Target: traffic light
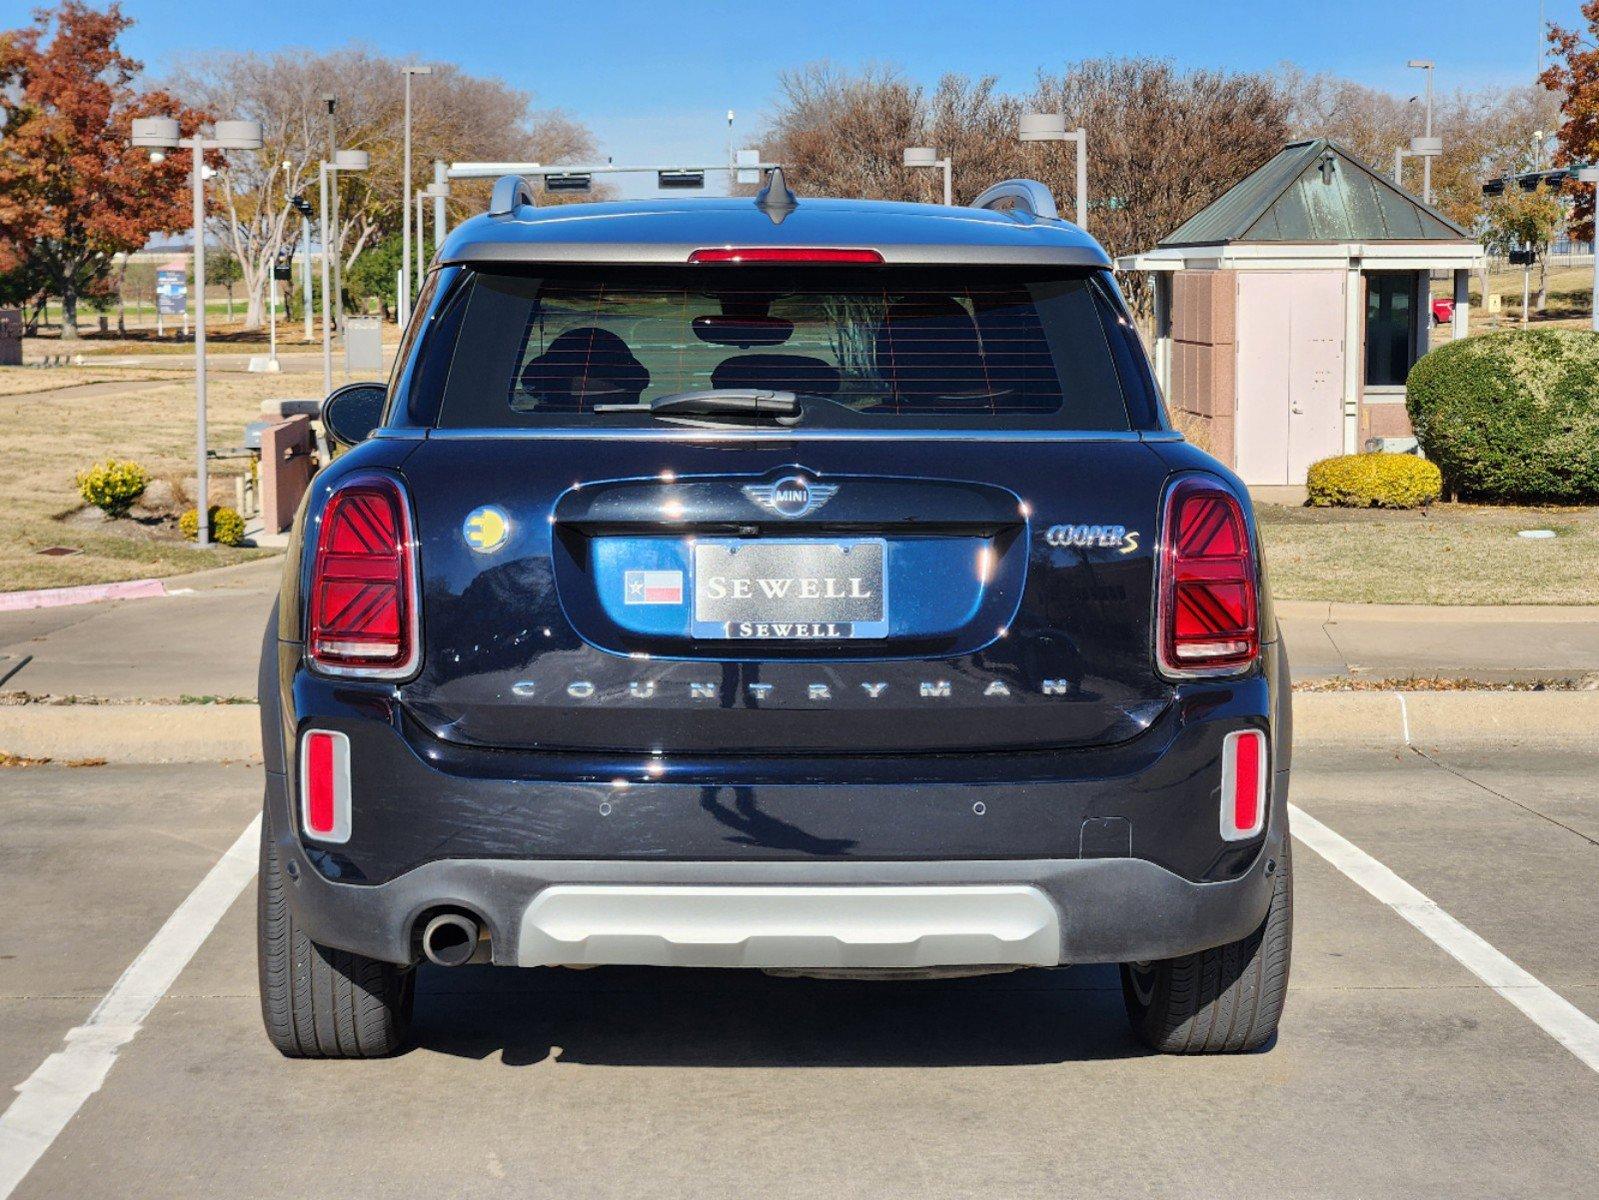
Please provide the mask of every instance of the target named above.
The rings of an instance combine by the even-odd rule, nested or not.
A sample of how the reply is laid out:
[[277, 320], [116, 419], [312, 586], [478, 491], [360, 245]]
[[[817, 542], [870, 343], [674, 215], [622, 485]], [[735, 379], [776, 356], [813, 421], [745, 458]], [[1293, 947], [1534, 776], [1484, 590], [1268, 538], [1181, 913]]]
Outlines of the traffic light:
[[289, 198], [292, 206], [299, 214], [308, 219], [312, 218], [314, 211], [310, 202], [300, 195], [295, 195]]

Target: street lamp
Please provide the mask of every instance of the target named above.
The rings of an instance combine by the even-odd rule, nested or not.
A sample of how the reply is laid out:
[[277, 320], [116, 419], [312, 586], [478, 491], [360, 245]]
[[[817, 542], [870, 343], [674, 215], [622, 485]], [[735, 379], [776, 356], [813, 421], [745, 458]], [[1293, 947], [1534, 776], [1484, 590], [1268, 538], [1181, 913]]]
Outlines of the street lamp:
[[412, 76], [433, 74], [433, 67], [424, 65], [402, 66], [404, 82], [403, 181], [402, 220], [402, 279], [404, 283], [397, 298], [398, 319], [401, 326], [405, 325], [408, 313], [410, 296], [409, 288], [411, 253], [411, 242], [408, 222], [405, 218], [410, 211], [412, 190], [411, 144]]
[[319, 164], [320, 199], [321, 203], [322, 279], [323, 300], [322, 311], [324, 397], [332, 391], [332, 334], [331, 313], [333, 306], [330, 287], [338, 288], [336, 273], [330, 286], [330, 256], [339, 253], [332, 245], [329, 224], [331, 211], [333, 221], [337, 221], [337, 173], [343, 171], [359, 171], [368, 169], [370, 163], [369, 154], [365, 150], [346, 149], [334, 151], [332, 163], [324, 159]]
[[919, 168], [942, 169], [943, 175], [943, 202], [945, 206], [952, 206], [952, 158], [948, 156], [940, 158], [936, 148], [928, 147], [910, 147], [903, 150], [903, 165], [908, 168]]
[[434, 179], [428, 190], [433, 200], [433, 216], [435, 248], [442, 246], [444, 238], [446, 219], [446, 201], [451, 192], [447, 179], [447, 166], [443, 161], [435, 160], [433, 165]]
[[1411, 154], [1423, 158], [1423, 201], [1430, 206], [1432, 202], [1431, 179], [1431, 160], [1442, 152], [1441, 141], [1434, 138], [1432, 125], [1434, 64], [1432, 60], [1412, 59], [1407, 62], [1407, 68], [1424, 70], [1426, 74], [1425, 125], [1423, 138], [1411, 138]]
[[203, 547], [211, 545], [208, 496], [205, 265], [205, 242], [204, 157], [206, 150], [257, 150], [264, 143], [259, 122], [238, 120], [216, 121], [210, 138], [197, 131], [193, 137], [181, 139], [178, 121], [170, 118], [155, 117], [133, 119], [131, 145], [145, 147], [156, 153], [179, 147], [191, 150], [193, 246], [196, 301], [195, 338], [197, 498], [197, 544]]
[[1591, 165], [1577, 169], [1576, 177], [1582, 183], [1595, 185], [1595, 216], [1596, 226], [1593, 238], [1595, 252], [1593, 271], [1593, 294], [1591, 298], [1591, 328], [1595, 331], [1599, 331], [1599, 165]]
[[1077, 225], [1085, 230], [1088, 199], [1086, 145], [1086, 131], [1082, 126], [1068, 133], [1064, 114], [1028, 112], [1021, 115], [1017, 137], [1022, 141], [1071, 141], [1076, 143], [1076, 189], [1075, 204]]
[[[435, 254], [442, 244], [443, 204], [449, 193], [448, 183], [437, 181], [423, 189], [418, 189], [418, 202], [419, 210], [425, 210], [425, 200], [433, 200], [434, 230], [434, 244]], [[427, 261], [423, 251], [425, 240], [423, 236], [423, 223], [419, 212], [418, 227], [418, 258], [416, 276], [416, 287], [419, 295], [426, 278]]]

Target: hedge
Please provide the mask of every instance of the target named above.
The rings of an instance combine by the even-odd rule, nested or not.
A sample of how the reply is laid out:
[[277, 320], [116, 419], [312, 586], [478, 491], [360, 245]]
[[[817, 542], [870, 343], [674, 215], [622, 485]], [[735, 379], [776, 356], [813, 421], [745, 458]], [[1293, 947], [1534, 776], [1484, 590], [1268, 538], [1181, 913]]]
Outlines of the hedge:
[[1440, 470], [1434, 463], [1412, 455], [1379, 452], [1334, 457], [1312, 464], [1307, 473], [1307, 488], [1310, 505], [1322, 507], [1330, 506], [1396, 508], [1413, 508], [1430, 504], [1440, 497], [1442, 485]]
[[1517, 330], [1454, 341], [1424, 356], [1411, 371], [1407, 385], [1407, 407], [1416, 434], [1430, 459], [1439, 465], [1447, 489], [1462, 499], [1506, 502], [1581, 503], [1599, 500], [1599, 333], [1575, 330]]
[[[238, 546], [244, 541], [245, 525], [240, 515], [234, 508], [214, 505], [209, 507], [208, 514], [211, 540], [219, 544], [229, 546]], [[191, 540], [197, 540], [199, 523], [197, 509], [192, 508], [185, 511], [179, 519], [179, 529], [183, 536]]]

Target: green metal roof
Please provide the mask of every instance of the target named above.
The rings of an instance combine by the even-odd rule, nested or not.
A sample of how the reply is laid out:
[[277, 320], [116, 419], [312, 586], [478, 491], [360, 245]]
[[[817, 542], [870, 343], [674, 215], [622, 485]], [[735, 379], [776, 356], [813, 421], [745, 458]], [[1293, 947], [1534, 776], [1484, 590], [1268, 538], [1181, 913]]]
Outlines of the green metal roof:
[[1164, 247], [1200, 246], [1239, 242], [1276, 243], [1327, 243], [1389, 241], [1450, 241], [1473, 240], [1468, 232], [1370, 168], [1327, 138], [1292, 143], [1158, 243]]

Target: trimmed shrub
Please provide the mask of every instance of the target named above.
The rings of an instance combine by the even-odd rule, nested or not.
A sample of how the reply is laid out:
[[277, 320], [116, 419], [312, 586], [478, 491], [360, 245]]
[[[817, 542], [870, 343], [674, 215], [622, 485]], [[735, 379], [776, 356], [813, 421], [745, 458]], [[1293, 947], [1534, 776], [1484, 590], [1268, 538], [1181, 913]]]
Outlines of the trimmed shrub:
[[1413, 508], [1429, 504], [1439, 499], [1442, 488], [1442, 477], [1437, 464], [1413, 455], [1377, 452], [1333, 457], [1314, 463], [1307, 472], [1308, 501], [1314, 506]]
[[1562, 330], [1514, 330], [1450, 343], [1426, 355], [1412, 370], [1407, 385], [1407, 406], [1414, 429], [1429, 458], [1437, 463], [1449, 490], [1464, 499], [1507, 502], [1576, 503], [1599, 501], [1599, 332]]
[[[244, 521], [237, 511], [229, 507], [212, 505], [209, 510], [210, 535], [214, 542], [229, 546], [239, 546], [244, 540]], [[198, 535], [198, 509], [190, 508], [183, 513], [179, 520], [179, 531], [190, 540], [196, 540]]]
[[119, 461], [108, 458], [105, 462], [87, 469], [75, 476], [83, 501], [99, 508], [111, 517], [125, 516], [134, 503], [143, 493], [150, 480], [148, 472], [133, 461]]

